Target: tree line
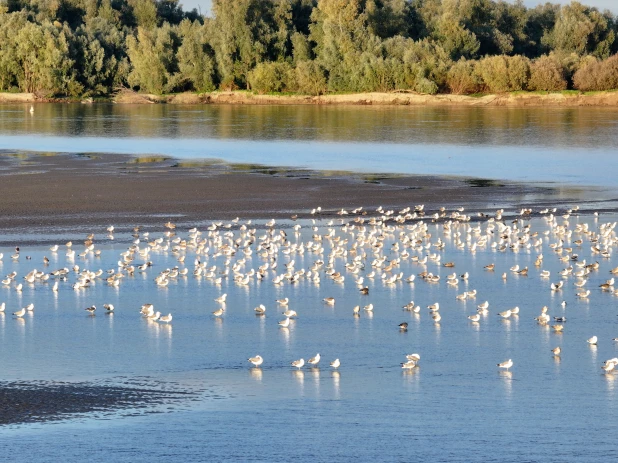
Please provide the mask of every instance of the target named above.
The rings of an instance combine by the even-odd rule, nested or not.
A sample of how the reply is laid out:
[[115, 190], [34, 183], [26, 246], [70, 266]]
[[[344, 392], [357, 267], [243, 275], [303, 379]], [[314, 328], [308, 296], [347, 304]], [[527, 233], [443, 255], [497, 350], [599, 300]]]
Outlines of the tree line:
[[177, 0], [0, 0], [0, 91], [37, 92], [47, 96], [107, 96], [122, 87], [157, 94], [188, 91], [205, 92], [216, 90], [249, 89], [259, 92], [286, 92], [317, 95], [329, 92], [411, 91], [428, 94], [443, 93], [465, 94], [527, 90], [553, 91], [571, 89], [584, 91], [618, 89], [618, 20], [612, 13], [574, 2], [564, 6], [548, 3], [529, 9], [521, 1], [485, 0], [214, 0], [212, 17], [205, 17], [196, 10], [184, 11]]

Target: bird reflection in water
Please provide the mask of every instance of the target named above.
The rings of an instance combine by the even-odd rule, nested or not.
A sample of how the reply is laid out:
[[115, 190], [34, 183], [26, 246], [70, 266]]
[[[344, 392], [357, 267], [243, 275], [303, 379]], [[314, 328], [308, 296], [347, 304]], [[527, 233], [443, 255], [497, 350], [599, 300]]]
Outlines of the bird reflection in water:
[[258, 367], [254, 367], [249, 370], [250, 372], [251, 378], [257, 381], [257, 382], [261, 382], [263, 378], [263, 373], [262, 369]]
[[287, 349], [288, 347], [289, 349], [290, 339], [290, 332], [289, 328], [281, 328], [280, 327], [279, 332], [283, 338], [284, 343]]
[[298, 383], [300, 387], [300, 391], [302, 395], [304, 392], [304, 383], [305, 375], [303, 371], [301, 370], [293, 370], [291, 373]]
[[499, 371], [500, 376], [504, 385], [505, 385], [505, 391], [508, 398], [512, 397], [512, 393], [513, 373], [510, 371]]
[[314, 381], [316, 393], [319, 397], [320, 389], [320, 371], [319, 367], [312, 367], [310, 370], [311, 375]]
[[334, 394], [335, 399], [340, 399], [340, 372], [338, 371], [332, 371], [331, 374], [333, 382]]

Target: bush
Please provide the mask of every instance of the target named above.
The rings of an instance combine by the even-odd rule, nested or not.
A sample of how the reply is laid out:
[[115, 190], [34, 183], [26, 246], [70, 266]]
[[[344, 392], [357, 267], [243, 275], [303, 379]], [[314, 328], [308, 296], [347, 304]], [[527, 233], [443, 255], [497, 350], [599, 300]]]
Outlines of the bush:
[[454, 64], [449, 70], [447, 74], [447, 85], [451, 92], [455, 94], [469, 94], [478, 92], [480, 83], [475, 68], [475, 62], [466, 60], [467, 59], [463, 58]]
[[529, 59], [519, 56], [507, 57], [509, 56], [493, 56], [484, 58], [478, 62], [476, 68], [478, 73], [482, 80], [483, 87], [487, 91], [496, 93], [523, 90], [526, 86], [529, 79], [530, 71]]
[[573, 78], [574, 88], [584, 91], [601, 91], [618, 89], [618, 55], [615, 55], [605, 60], [597, 62], [593, 62], [587, 65], [582, 66], [575, 74]]
[[248, 80], [252, 90], [259, 92], [257, 93], [281, 92], [288, 89], [289, 75], [292, 69], [288, 63], [284, 62], [261, 62], [248, 75]]
[[297, 65], [294, 71], [294, 82], [297, 92], [303, 94], [316, 95], [320, 95], [325, 93], [327, 89], [327, 80], [324, 68], [314, 61], [300, 61]]
[[530, 67], [530, 78], [528, 82], [528, 90], [555, 91], [565, 90], [567, 87], [567, 82], [564, 69], [560, 63], [556, 60], [549, 56], [542, 56], [533, 62]]

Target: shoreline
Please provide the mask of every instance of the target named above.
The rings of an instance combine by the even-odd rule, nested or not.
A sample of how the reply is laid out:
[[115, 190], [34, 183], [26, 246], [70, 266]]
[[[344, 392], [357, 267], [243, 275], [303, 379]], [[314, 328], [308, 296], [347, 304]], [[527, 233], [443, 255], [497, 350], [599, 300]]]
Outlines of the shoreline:
[[[290, 219], [293, 214], [302, 219], [312, 218], [311, 209], [319, 206], [323, 208], [322, 218], [338, 218], [337, 212], [342, 208], [364, 207], [372, 215], [378, 206], [396, 210], [424, 203], [428, 218], [441, 207], [453, 208], [463, 206], [472, 214], [491, 213], [500, 208], [516, 210], [522, 207], [571, 207], [576, 204], [602, 204], [604, 200], [615, 201], [613, 197], [603, 198], [600, 190], [590, 197], [591, 189], [518, 183], [475, 178], [444, 177], [423, 175], [365, 174], [349, 172], [321, 172], [298, 169], [237, 165], [213, 161], [189, 162], [163, 157], [140, 158], [117, 154], [18, 153], [5, 151], [0, 158], [0, 193], [4, 199], [0, 204], [0, 234], [30, 233], [36, 236], [57, 233], [81, 236], [87, 232], [105, 233], [106, 226], [113, 225], [119, 230], [131, 230], [135, 225], [158, 230], [167, 220], [189, 227], [237, 217], [244, 219]], [[8, 243], [12, 238], [3, 237], [1, 241]]]
[[90, 99], [81, 100], [73, 98], [38, 98], [32, 93], [0, 93], [0, 103], [75, 103], [96, 104], [97, 102], [123, 104], [172, 104], [195, 105], [217, 104], [234, 105], [367, 105], [390, 106], [476, 106], [539, 107], [555, 106], [566, 107], [618, 107], [618, 91], [609, 91], [588, 93], [574, 92], [541, 93], [535, 92], [520, 92], [477, 96], [446, 94], [428, 95], [409, 93], [375, 93], [333, 94], [318, 96], [296, 95], [262, 95], [244, 91], [200, 93], [186, 93], [171, 95], [155, 95], [125, 91], [111, 97], [94, 100]]

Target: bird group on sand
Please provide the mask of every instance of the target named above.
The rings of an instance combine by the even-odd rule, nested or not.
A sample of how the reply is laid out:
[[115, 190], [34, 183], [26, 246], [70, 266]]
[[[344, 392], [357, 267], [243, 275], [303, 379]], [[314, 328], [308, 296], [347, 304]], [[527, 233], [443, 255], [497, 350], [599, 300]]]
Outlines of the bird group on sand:
[[[50, 260], [46, 255], [40, 263], [45, 270], [34, 268], [20, 277], [15, 270], [4, 277], [2, 287], [22, 293], [25, 286], [48, 288], [55, 293], [67, 290], [88, 294], [88, 288], [101, 281], [112, 288], [121, 288], [127, 277], [144, 273], [161, 290], [183, 278], [209, 281], [218, 291], [224, 284], [231, 292], [234, 287], [251, 288], [258, 284], [271, 284], [284, 293], [286, 287], [307, 283], [317, 287], [325, 279], [337, 289], [352, 284], [355, 296], [363, 302], [353, 305], [346, 297], [316, 292], [315, 305], [332, 313], [343, 308], [357, 320], [387, 310], [374, 299], [378, 287], [389, 288], [397, 296], [409, 293], [398, 289], [410, 288], [420, 300], [424, 290], [444, 286], [449, 299], [432, 297], [424, 303], [398, 301], [396, 310], [403, 310], [407, 318], [391, 328], [402, 336], [409, 336], [410, 318], [419, 322], [424, 306], [432, 327], [461, 322], [468, 330], [489, 323], [488, 313], [503, 324], [524, 316], [558, 336], [569, 337], [565, 297], [556, 315], [548, 305], [500, 304], [483, 294], [483, 288], [471, 289], [480, 276], [465, 258], [485, 259], [478, 267], [484, 278], [494, 278], [502, 285], [534, 278], [553, 298], [569, 294], [576, 303], [592, 304], [611, 295], [618, 296], [614, 277], [598, 279], [600, 274], [618, 275], [618, 267], [609, 268], [617, 241], [614, 222], [599, 222], [599, 214], [592, 215], [594, 224], [572, 219], [580, 214], [579, 209], [522, 209], [508, 214], [503, 210], [470, 214], [463, 208], [448, 210], [444, 206], [431, 213], [423, 204], [397, 210], [380, 207], [372, 211], [361, 207], [328, 212], [319, 206], [306, 213], [303, 224], [297, 222], [303, 213], [294, 214], [293, 223], [279, 223], [274, 219], [254, 224], [249, 220], [216, 221], [201, 230], [196, 227], [186, 230], [171, 222], [166, 222], [161, 236], [155, 237], [137, 227], [133, 229], [131, 243], [120, 255], [116, 266], [107, 270], [80, 268], [74, 259], [83, 259], [84, 265], [102, 256], [94, 234], [87, 235], [82, 246], [69, 242], [48, 248], [54, 256], [64, 252], [68, 266], [49, 271]], [[255, 318], [270, 320], [271, 306], [277, 307], [277, 324], [271, 325], [280, 332], [293, 332], [296, 324], [302, 325], [304, 313], [289, 296], [270, 301], [252, 301]], [[156, 310], [154, 303], [145, 303], [138, 311], [147, 322], [171, 324], [172, 312]], [[229, 316], [227, 307], [234, 298], [219, 292], [208, 316], [220, 323]], [[498, 253], [525, 253], [534, 255], [534, 263], [507, 266], [493, 256]], [[318, 368], [321, 358], [319, 353], [308, 359], [285, 360], [295, 369]], [[413, 370], [419, 367], [420, 353], [405, 354], [401, 369]], [[176, 259], [177, 265], [157, 271], [157, 257], [162, 254]], [[34, 303], [11, 312], [14, 317], [23, 319], [28, 312], [33, 313]], [[603, 362], [604, 373], [612, 373], [618, 365], [618, 357]], [[29, 259], [17, 246], [10, 260], [16, 263]], [[497, 363], [498, 369], [509, 371], [515, 366], [512, 358]], [[266, 362], [260, 354], [246, 360], [257, 369]], [[566, 354], [565, 345], [558, 345], [550, 350], [554, 358]], [[122, 310], [109, 303], [104, 303], [105, 314], [110, 315]], [[94, 303], [83, 309], [93, 318], [99, 313]], [[592, 347], [604, 342], [595, 335], [585, 340]], [[447, 246], [457, 253], [446, 262], [442, 262]], [[113, 238], [119, 227], [110, 226], [105, 229], [108, 238]], [[545, 264], [550, 261], [563, 267], [560, 271], [549, 270]], [[469, 307], [474, 311], [461, 314], [452, 307]], [[537, 229], [530, 223], [533, 217], [546, 226]], [[299, 269], [298, 261], [305, 262], [310, 255], [313, 261]], [[342, 365], [337, 357], [329, 365], [335, 369]], [[407, 275], [403, 270], [411, 267], [417, 269]], [[4, 314], [6, 303], [1, 303], [0, 313]], [[591, 284], [596, 274], [598, 282]]]

